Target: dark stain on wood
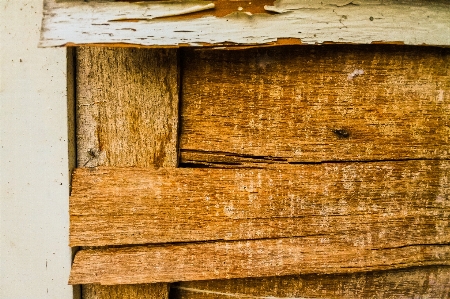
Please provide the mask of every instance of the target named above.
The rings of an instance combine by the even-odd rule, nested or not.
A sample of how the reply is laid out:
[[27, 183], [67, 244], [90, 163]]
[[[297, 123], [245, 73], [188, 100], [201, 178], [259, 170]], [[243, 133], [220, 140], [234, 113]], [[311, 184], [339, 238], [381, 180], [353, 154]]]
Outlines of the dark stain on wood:
[[331, 131], [339, 138], [346, 139], [350, 137], [350, 131], [349, 131], [346, 129], [335, 129]]

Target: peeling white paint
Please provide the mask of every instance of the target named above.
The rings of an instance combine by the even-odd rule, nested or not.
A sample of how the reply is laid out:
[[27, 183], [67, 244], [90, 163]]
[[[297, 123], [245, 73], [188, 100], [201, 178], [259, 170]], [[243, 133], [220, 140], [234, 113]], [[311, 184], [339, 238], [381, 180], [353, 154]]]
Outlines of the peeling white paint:
[[[375, 42], [399, 42], [412, 45], [427, 45], [450, 46], [450, 3], [419, 1], [404, 3], [393, 1], [320, 1], [281, 0], [265, 8], [270, 12], [277, 12], [277, 14], [252, 14], [241, 11], [237, 11], [224, 17], [206, 16], [199, 18], [164, 19], [164, 17], [208, 9], [213, 15], [214, 11], [213, 3], [195, 2], [161, 2], [157, 1], [133, 3], [123, 2], [66, 2], [56, 3], [52, 0], [46, 0], [40, 47], [62, 46], [71, 43], [78, 44], [101, 43], [119, 43], [149, 46], [177, 46], [181, 44], [195, 46], [207, 44], [220, 45], [225, 43], [246, 44], [257, 44], [274, 43], [280, 38], [290, 38], [292, 43], [314, 44], [328, 42], [351, 43], [365, 44]], [[110, 22], [123, 19], [138, 20], [137, 22]]]
[[[137, 19], [142, 21], [149, 20], [150, 20], [158, 18], [164, 18], [184, 15], [202, 11], [213, 9], [215, 8], [215, 4], [213, 3], [207, 3], [209, 4], [201, 5], [197, 5], [189, 6], [185, 8], [184, 5], [180, 7], [179, 6], [175, 7], [168, 7], [167, 11], [162, 11], [162, 12], [158, 14], [158, 13], [152, 15], [151, 13], [154, 13], [153, 10], [146, 10], [146, 12], [145, 16], [149, 16]], [[127, 20], [123, 18], [121, 18], [117, 19], [109, 20], [109, 22], [116, 21]]]
[[364, 74], [364, 70], [360, 69], [355, 69], [352, 73], [348, 74], [347, 79], [348, 80], [352, 80], [356, 77]]

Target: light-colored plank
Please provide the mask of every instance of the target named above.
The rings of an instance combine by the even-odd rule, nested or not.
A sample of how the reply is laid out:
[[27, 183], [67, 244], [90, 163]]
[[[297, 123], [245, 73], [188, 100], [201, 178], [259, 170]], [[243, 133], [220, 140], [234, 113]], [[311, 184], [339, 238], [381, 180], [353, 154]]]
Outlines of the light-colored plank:
[[233, 167], [244, 166], [259, 166], [254, 162], [277, 163], [335, 161], [425, 159], [450, 158], [450, 49], [408, 47], [400, 46], [362, 46], [326, 45], [251, 49], [243, 51], [225, 51], [198, 49], [185, 50], [183, 63], [184, 67], [182, 83], [182, 129], [180, 142], [181, 158], [180, 163], [203, 163], [222, 166], [228, 163]]
[[111, 284], [122, 284], [219, 279], [272, 276], [315, 273], [347, 273], [371, 270], [400, 269], [414, 266], [441, 265], [450, 265], [450, 245], [415, 245], [375, 249], [368, 249], [341, 243], [339, 236], [334, 236], [329, 243], [321, 241], [318, 237], [290, 238], [228, 242], [223, 242], [153, 246], [142, 246], [80, 250], [75, 257], [69, 281], [70, 284], [90, 283]]
[[276, 277], [204, 281], [186, 282], [171, 286], [171, 299], [206, 299], [247, 298], [272, 299], [283, 298], [374, 298], [448, 298], [450, 293], [450, 267], [440, 267], [422, 267], [388, 271], [368, 272], [345, 275], [311, 275]]
[[95, 284], [89, 284], [83, 285], [82, 290], [83, 288], [84, 299], [157, 299], [168, 298], [169, 290], [168, 284], [162, 283], [156, 284], [149, 284], [127, 285], [112, 285], [108, 286]]
[[65, 49], [37, 49], [36, 44], [39, 38], [38, 29], [41, 23], [42, 9], [42, 0], [16, 0], [12, 1], [0, 1], [0, 253], [0, 299], [47, 298], [78, 299], [73, 288], [67, 284], [71, 263], [71, 249], [67, 246], [68, 238], [68, 199], [70, 187], [69, 167], [74, 167], [72, 158], [71, 113], [67, 111], [73, 99], [66, 80], [68, 66]]
[[[77, 158], [79, 167], [91, 167], [99, 165], [154, 167], [177, 167], [178, 93], [178, 66], [177, 49], [122, 49], [100, 48], [77, 48], [77, 104]], [[132, 285], [113, 288], [104, 288], [96, 286], [83, 286], [83, 299], [136, 298], [155, 298], [162, 299], [168, 297], [167, 285]]]
[[[65, 2], [57, 3], [53, 0], [46, 0], [40, 45], [46, 47], [73, 44], [113, 44], [117, 46], [136, 45], [152, 46], [207, 45], [295, 43], [315, 44], [329, 42], [366, 44], [379, 41], [419, 45], [424, 44], [446, 46], [450, 45], [450, 4], [446, 1], [392, 1], [372, 0], [352, 1], [330, 0], [324, 1], [282, 0], [270, 5], [269, 1], [254, 1], [254, 7], [250, 9], [244, 1], [235, 3], [231, 13], [223, 16], [224, 10], [220, 8], [221, 4], [228, 1], [158, 2], [153, 1], [136, 3], [120, 2]], [[199, 10], [199, 13], [188, 13]]]
[[396, 247], [412, 244], [450, 243], [449, 208], [448, 199], [450, 195], [449, 177], [450, 161], [410, 161], [406, 162], [338, 163], [312, 165], [300, 165], [271, 169], [226, 169], [180, 168], [155, 170], [134, 168], [77, 169], [74, 175], [72, 194], [70, 201], [70, 245], [93, 246], [200, 241], [256, 239], [288, 237], [312, 237], [325, 243], [336, 236], [351, 247], [370, 248]]
[[122, 49], [91, 47], [80, 47], [77, 52], [78, 59], [77, 72], [77, 157], [79, 167], [91, 167], [100, 165], [154, 167], [177, 167], [178, 87], [177, 51], [173, 49]]

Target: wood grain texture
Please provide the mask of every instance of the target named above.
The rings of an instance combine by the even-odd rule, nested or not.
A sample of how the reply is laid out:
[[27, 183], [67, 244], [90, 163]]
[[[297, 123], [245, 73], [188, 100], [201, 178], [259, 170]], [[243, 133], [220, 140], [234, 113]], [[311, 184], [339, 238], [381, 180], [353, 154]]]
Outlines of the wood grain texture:
[[[128, 244], [130, 238], [138, 243], [165, 242], [175, 235], [176, 242], [185, 241], [184, 236], [193, 236], [198, 241], [224, 239], [259, 239], [252, 240], [189, 244], [145, 246], [83, 250], [77, 255], [70, 283], [134, 284], [147, 282], [295, 274], [300, 273], [336, 273], [401, 268], [420, 265], [449, 265], [449, 208], [448, 161], [427, 160], [421, 161], [392, 161], [365, 163], [325, 163], [314, 165], [293, 165], [300, 173], [287, 173], [285, 179], [292, 176], [317, 183], [278, 189], [272, 185], [274, 194], [262, 192], [253, 174], [278, 171], [283, 168], [272, 164], [304, 161], [269, 155], [237, 154], [232, 151], [189, 150], [183, 152], [203, 157], [186, 162], [217, 164], [234, 162], [238, 166], [260, 165], [274, 168], [263, 170], [158, 169], [128, 169], [113, 185], [102, 179], [102, 172], [106, 168], [77, 170], [75, 177], [83, 173], [78, 190], [89, 195], [80, 201], [85, 203], [71, 217], [86, 220], [84, 229], [99, 233], [102, 244]], [[429, 48], [430, 59], [412, 55], [392, 55], [392, 47], [388, 56], [404, 60], [404, 73], [411, 68], [411, 57], [418, 57], [420, 71], [408, 75], [419, 77], [421, 85], [403, 76], [395, 84], [402, 92], [398, 96], [395, 89], [390, 90], [397, 100], [395, 105], [402, 105], [401, 99], [419, 95], [419, 104], [422, 112], [406, 106], [403, 116], [399, 108], [392, 116], [391, 121], [399, 117], [406, 121], [411, 120], [410, 114], [417, 118], [416, 129], [401, 128], [418, 136], [409, 139], [400, 134], [388, 141], [401, 150], [397, 143], [418, 140], [411, 152], [427, 153], [414, 159], [448, 159], [445, 145], [448, 120], [448, 70], [432, 69], [430, 76], [420, 77], [423, 70], [429, 70], [432, 64], [448, 65], [448, 51]], [[84, 147], [85, 161], [79, 161], [80, 166], [108, 165], [113, 166], [151, 166], [146, 161], [152, 149], [137, 152], [135, 160], [127, 158], [125, 147], [111, 145], [119, 138], [126, 138], [117, 143], [147, 145], [147, 138], [137, 142], [134, 130], [130, 135], [123, 133], [102, 138], [106, 141], [106, 147], [98, 142]], [[122, 297], [139, 298], [148, 293], [159, 294], [145, 285], [125, 285], [111, 288], [95, 285], [85, 285], [85, 296]], [[78, 87], [83, 88], [92, 85], [104, 88], [115, 75], [98, 75], [110, 67], [106, 64], [82, 75], [87, 78], [97, 76], [98, 80], [90, 78]], [[425, 294], [444, 294], [446, 268], [440, 267], [438, 272], [425, 277], [416, 283], [436, 283], [436, 288]], [[105, 130], [123, 132], [128, 123], [121, 114], [115, 112], [103, 117], [102, 123], [112, 123], [116, 114], [121, 123], [107, 125]], [[341, 141], [348, 141], [355, 137], [354, 131], [342, 126], [330, 132]], [[185, 195], [176, 197], [172, 192], [163, 205], [164, 196], [146, 197], [145, 192], [157, 191], [169, 187]], [[234, 193], [227, 193], [229, 200], [213, 187], [208, 187], [208, 182], [223, 186], [233, 181], [238, 182]], [[307, 206], [301, 209], [289, 196], [293, 190], [304, 192]], [[128, 100], [140, 92], [128, 86], [124, 87], [118, 83], [113, 89], [127, 94]], [[260, 206], [248, 203], [252, 200], [271, 195], [280, 196], [281, 202], [262, 201]], [[184, 172], [181, 180], [165, 185], [164, 180], [177, 171]], [[97, 201], [97, 208], [90, 206], [89, 197], [94, 200], [110, 194], [111, 202]], [[355, 65], [346, 76], [346, 80], [356, 82], [367, 73], [347, 79], [351, 73], [361, 68]], [[219, 206], [207, 204], [206, 192], [214, 193], [213, 200], [219, 200]], [[229, 171], [243, 175], [234, 177], [210, 175]], [[395, 131], [381, 117], [379, 124], [388, 127], [382, 133]], [[128, 58], [119, 58], [126, 72], [130, 68]], [[383, 109], [381, 115], [392, 110], [392, 106], [377, 102]], [[232, 63], [224, 64], [223, 71], [236, 70]], [[153, 134], [151, 129], [144, 128], [138, 135]], [[346, 277], [353, 283], [360, 281], [354, 274]], [[411, 159], [411, 156], [403, 154], [390, 159]], [[132, 73], [145, 72], [145, 68], [133, 67]], [[430, 94], [435, 94], [436, 106], [430, 104]], [[104, 232], [110, 229], [115, 230], [117, 238]], [[97, 95], [100, 100], [109, 91], [101, 91]], [[118, 190], [119, 182], [131, 189]], [[367, 82], [359, 89], [370, 88], [372, 84]], [[143, 193], [136, 185], [149, 187]], [[93, 65], [101, 63], [94, 58], [89, 58]], [[209, 139], [223, 138], [218, 135], [209, 135]], [[414, 93], [402, 84], [415, 87]], [[97, 184], [103, 185], [101, 189], [90, 189]], [[386, 284], [394, 285], [394, 280], [386, 279]], [[203, 176], [204, 185], [198, 184], [198, 179]], [[419, 276], [408, 276], [414, 283]], [[141, 174], [154, 171], [153, 177]], [[332, 290], [340, 283], [327, 285]], [[81, 223], [76, 232], [83, 234]], [[323, 81], [324, 87], [335, 81]], [[162, 162], [157, 166], [175, 166]], [[435, 82], [434, 93], [431, 86], [428, 82]], [[281, 97], [280, 101], [288, 101], [290, 97]], [[268, 73], [272, 71], [269, 63], [266, 67]], [[88, 123], [104, 111], [92, 116]], [[241, 195], [246, 201], [244, 205], [239, 199]], [[201, 197], [195, 197], [198, 191], [203, 192]], [[144, 63], [148, 59], [140, 58], [139, 63]], [[131, 81], [130, 85], [145, 84]], [[103, 149], [110, 147], [111, 155]], [[261, 213], [270, 217], [258, 218]], [[282, 176], [274, 182], [284, 181]], [[227, 74], [231, 77], [240, 71]], [[428, 151], [433, 146], [437, 152]], [[378, 145], [372, 151], [380, 151]], [[138, 133], [143, 125], [139, 122]], [[389, 100], [390, 94], [382, 96]], [[90, 235], [89, 242], [96, 239]], [[108, 157], [115, 157], [114, 163]], [[132, 236], [133, 229], [138, 235]], [[275, 110], [270, 115], [280, 113]], [[349, 138], [344, 137], [349, 130]]]
[[423, 245], [419, 244], [397, 247], [373, 249], [355, 246], [343, 240], [338, 236], [334, 236], [328, 243], [314, 237], [271, 239], [247, 241], [177, 244], [172, 245], [142, 246], [80, 250], [75, 257], [69, 280], [70, 284], [96, 283], [101, 284], [127, 284], [157, 282], [166, 282], [272, 276], [318, 273], [348, 273], [372, 270], [383, 270], [432, 265], [450, 265], [450, 245]]
[[127, 285], [109, 285], [109, 286], [94, 284], [87, 284], [82, 286], [84, 296], [82, 297], [85, 299], [159, 299], [168, 298], [169, 290], [168, 284], [162, 283], [156, 284], [149, 284]]
[[345, 275], [311, 275], [257, 278], [222, 280], [185, 282], [171, 286], [171, 299], [210, 299], [243, 298], [277, 299], [286, 298], [378, 298], [450, 298], [450, 267], [421, 267], [397, 270], [368, 272]]
[[[77, 86], [77, 157], [79, 167], [90, 167], [100, 165], [154, 167], [177, 167], [178, 93], [178, 64], [177, 49], [133, 49], [87, 48], [77, 48], [76, 82]], [[145, 298], [168, 298], [167, 284], [130, 285], [107, 288], [96, 286], [83, 286], [83, 299], [91, 299], [128, 298], [132, 299]]]
[[77, 50], [78, 63], [77, 68], [77, 157], [79, 167], [91, 167], [100, 165], [154, 167], [177, 167], [178, 92], [178, 69], [177, 49], [120, 49], [93, 47], [82, 47]]
[[[319, 44], [328, 42], [366, 44], [374, 42], [402, 43], [412, 45], [435, 45], [446, 46], [450, 45], [450, 11], [448, 1], [443, 0], [439, 1], [411, 0], [406, 1], [364, 0], [354, 2], [346, 0], [327, 0], [319, 1], [290, 0], [272, 1], [273, 5], [265, 5], [268, 1], [251, 1], [264, 5], [257, 9], [249, 9], [244, 1], [151, 1], [134, 3], [124, 2], [80, 2], [57, 3], [53, 0], [45, 0], [44, 16], [41, 34], [40, 46], [48, 47], [75, 44], [114, 44], [118, 46], [178, 46], [188, 45], [192, 46], [241, 44], [246, 45], [282, 43], [283, 39], [290, 43]], [[223, 11], [218, 3], [233, 2], [232, 10]]]
[[281, 163], [335, 161], [421, 159], [450, 158], [450, 49], [426, 48], [398, 46], [363, 46], [325, 45], [250, 49], [244, 51], [210, 50], [202, 49], [184, 50], [182, 89], [181, 163], [200, 163], [223, 166], [228, 163], [231, 167], [248, 166], [262, 167], [259, 163]]
[[77, 169], [74, 174], [72, 194], [70, 201], [70, 246], [95, 246], [176, 242], [255, 239], [290, 237], [312, 237], [326, 243], [328, 239], [338, 236], [342, 241], [350, 246], [373, 248], [392, 247], [416, 244], [450, 243], [449, 206], [450, 190], [449, 179], [450, 161], [407, 161], [402, 162], [346, 163], [327, 163], [316, 165], [298, 165], [269, 169], [216, 169], [194, 168], [159, 169], [117, 168]]

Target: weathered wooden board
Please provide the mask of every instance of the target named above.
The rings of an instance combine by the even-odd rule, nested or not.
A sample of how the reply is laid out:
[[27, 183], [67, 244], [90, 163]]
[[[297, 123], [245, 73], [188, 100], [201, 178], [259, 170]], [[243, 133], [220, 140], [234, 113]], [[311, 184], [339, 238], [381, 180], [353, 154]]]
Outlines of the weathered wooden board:
[[83, 292], [83, 299], [148, 299], [159, 299], [168, 298], [169, 294], [169, 288], [168, 284], [164, 283], [159, 283], [157, 284], [148, 284], [126, 285], [110, 285], [108, 286], [96, 284], [87, 284], [82, 286]]
[[450, 243], [450, 187], [449, 183], [450, 161], [409, 161], [405, 162], [340, 163], [312, 165], [298, 165], [273, 169], [216, 169], [194, 168], [161, 169], [117, 168], [78, 169], [74, 174], [70, 204], [70, 246], [94, 246], [199, 241], [256, 239], [290, 237], [312, 237], [326, 243], [328, 239], [336, 236], [354, 246], [371, 248], [392, 247], [414, 244]]
[[315, 273], [348, 273], [361, 271], [395, 269], [416, 266], [439, 265], [450, 265], [450, 245], [433, 245], [417, 244], [397, 247], [372, 249], [352, 245], [351, 242], [342, 241], [340, 236], [334, 236], [326, 243], [315, 237], [287, 238], [246, 241], [178, 244], [170, 245], [124, 247], [81, 250], [76, 254], [69, 280], [70, 284], [94, 283], [105, 284], [127, 284], [157, 282], [166, 282], [272, 276]]
[[181, 163], [207, 163], [218, 165], [229, 164], [234, 167], [241, 166], [259, 166], [256, 162], [274, 163], [373, 160], [429, 159], [450, 157], [450, 49], [428, 48], [397, 46], [363, 46], [325, 45], [250, 49], [243, 51], [224, 51], [200, 49], [184, 49], [182, 87], [182, 132], [180, 141]]
[[77, 70], [77, 157], [79, 167], [91, 167], [101, 165], [121, 166], [158, 167], [162, 166], [177, 167], [178, 94], [178, 82], [177, 49], [124, 49], [81, 47], [77, 50], [78, 59]]
[[[278, 205], [273, 205], [268, 201], [260, 207], [249, 204], [230, 206], [226, 198], [220, 198], [220, 207], [204, 205], [211, 211], [198, 210], [198, 205], [206, 203], [206, 197], [196, 198], [191, 195], [205, 186], [192, 187], [194, 191], [177, 199], [178, 206], [174, 205], [173, 197], [169, 199], [170, 204], [163, 205], [164, 213], [157, 212], [158, 206], [148, 205], [150, 198], [130, 197], [140, 191], [130, 187], [129, 194], [119, 200], [117, 193], [121, 196], [127, 191], [109, 190], [112, 198], [116, 198], [118, 206], [108, 210], [109, 214], [95, 223], [93, 217], [79, 227], [79, 233], [83, 225], [97, 232], [105, 228], [116, 230], [118, 238], [113, 244], [129, 244], [130, 230], [138, 231], [138, 243], [166, 242], [168, 233], [182, 240], [183, 234], [192, 235], [198, 240], [217, 240], [220, 234], [225, 235], [225, 239], [261, 239], [252, 241], [204, 243], [172, 246], [136, 247], [109, 249], [82, 250], [77, 258], [71, 282], [78, 283], [82, 282], [112, 284], [117, 283], [138, 283], [160, 281], [175, 281], [182, 275], [182, 280], [277, 275], [299, 273], [297, 269], [306, 269], [305, 273], [332, 273], [336, 272], [400, 268], [415, 265], [440, 265], [449, 264], [449, 211], [448, 161], [425, 160], [421, 161], [401, 161], [362, 163], [326, 163], [314, 165], [294, 165], [304, 171], [299, 175], [322, 183], [322, 196], [326, 199], [327, 187], [329, 194], [346, 194], [346, 204], [331, 195], [331, 201], [323, 203], [310, 185], [297, 188], [313, 197], [305, 217], [289, 215], [299, 206], [291, 208], [288, 193], [278, 192], [285, 200]], [[94, 132], [93, 137], [79, 142], [79, 166], [109, 165], [114, 166], [150, 166], [149, 159], [157, 166], [174, 166], [176, 140], [160, 133], [167, 129], [176, 128], [176, 112], [169, 117], [169, 124], [160, 125], [164, 115], [156, 113], [152, 109], [166, 109], [170, 105], [159, 99], [151, 101], [161, 103], [140, 114], [142, 102], [130, 103], [135, 98], [146, 98], [130, 85], [143, 85], [138, 89], [149, 88], [149, 94], [158, 93], [158, 84], [166, 84], [167, 80], [162, 80], [151, 88], [138, 78], [128, 81], [127, 76], [134, 77], [144, 76], [148, 66], [155, 76], [164, 76], [164, 70], [159, 71], [145, 64], [156, 55], [138, 51], [137, 67], [130, 63], [129, 51], [114, 52], [109, 49], [82, 49], [79, 53], [80, 64], [87, 63], [78, 73], [78, 94], [84, 94], [89, 99], [112, 98], [105, 108], [97, 108], [93, 105], [81, 106], [78, 110], [91, 106], [91, 110], [80, 113], [78, 119], [90, 114], [85, 124], [86, 132]], [[424, 128], [417, 125], [413, 134], [420, 134], [438, 150], [434, 153], [428, 151], [426, 156], [412, 157], [414, 159], [449, 159], [442, 134], [447, 132], [444, 126], [448, 125], [449, 89], [448, 72], [447, 68], [433, 71], [429, 77], [421, 77], [421, 86], [428, 90], [427, 79], [436, 84], [434, 101], [443, 105], [429, 108], [427, 100], [421, 98], [418, 105], [423, 108], [423, 114], [406, 106], [405, 115], [416, 113], [420, 125], [429, 124]], [[159, 297], [160, 288], [153, 291], [150, 285], [132, 285], [113, 287], [85, 285], [85, 298], [139, 298], [145, 295]], [[231, 170], [186, 169], [174, 170], [167, 169], [154, 170], [148, 169], [143, 172], [159, 173], [158, 178], [143, 176], [133, 183], [132, 176], [124, 176], [122, 183], [129, 182], [130, 186], [137, 182], [142, 185], [159, 183], [175, 172], [191, 171], [191, 178], [184, 181], [188, 187], [197, 173], [212, 171], [226, 172]], [[280, 157], [270, 155], [256, 156], [215, 151], [208, 162], [214, 165], [218, 162], [231, 162], [217, 157], [225, 156], [247, 166], [259, 162], [272, 162]], [[418, 65], [422, 70], [432, 63], [448, 66], [448, 51], [428, 48], [434, 59], [420, 60]], [[94, 174], [105, 169], [77, 170], [76, 178], [80, 173], [86, 174], [80, 190], [100, 183], [101, 177]], [[322, 169], [327, 166], [338, 166], [329, 172], [338, 172], [330, 176], [336, 180], [336, 185], [321, 182], [325, 176], [320, 176], [320, 171], [310, 171], [306, 169]], [[103, 56], [125, 74], [123, 82], [131, 82], [121, 85], [113, 67], [113, 74], [104, 74], [110, 68], [110, 62], [104, 63]], [[248, 202], [252, 196], [261, 196], [260, 186], [253, 184], [254, 191], [240, 189], [236, 194], [243, 194]], [[148, 136], [167, 141], [165, 149], [171, 150], [167, 159], [162, 146], [158, 151]], [[386, 165], [365, 176], [358, 172], [365, 165]], [[355, 136], [351, 130], [349, 138], [345, 138], [345, 133], [332, 128], [334, 136], [345, 142]], [[146, 215], [128, 211], [123, 216], [120, 212], [132, 207], [137, 202], [137, 207], [144, 208]], [[355, 75], [354, 71], [361, 69], [356, 66], [347, 76], [347, 80], [356, 82], [366, 74]], [[370, 194], [380, 196], [381, 200], [363, 196], [365, 189], [372, 189], [376, 184], [381, 185]], [[122, 108], [113, 107], [118, 100], [114, 96], [116, 90], [124, 94]], [[168, 65], [157, 58], [155, 64], [161, 69], [173, 67], [177, 59], [176, 58]], [[251, 188], [251, 181], [249, 173], [245, 182], [245, 176], [233, 180], [241, 180], [241, 186]], [[193, 150], [183, 152], [203, 156], [210, 157], [210, 151]], [[248, 218], [249, 213], [264, 213], [273, 218]], [[89, 202], [76, 217], [87, 219], [93, 215], [82, 214], [87, 211]], [[446, 286], [442, 276], [436, 276], [436, 286]], [[293, 252], [298, 252], [297, 260], [284, 260]], [[134, 224], [121, 225], [134, 216], [138, 217]], [[137, 119], [135, 131], [126, 129]], [[430, 117], [436, 125], [437, 134], [428, 121]], [[182, 191], [185, 186], [176, 184], [170, 186]], [[280, 169], [258, 170], [246, 170], [255, 172], [276, 171]], [[290, 160], [283, 157], [282, 162], [300, 162], [304, 160]], [[402, 84], [418, 84], [406, 78]], [[233, 264], [226, 268], [222, 264], [231, 260]], [[163, 196], [152, 202], [162, 204]], [[411, 68], [410, 64], [405, 63], [398, 67]], [[178, 200], [181, 198], [191, 198], [194, 202]], [[407, 98], [412, 94], [404, 91], [403, 98]], [[143, 169], [128, 169], [135, 174]], [[406, 56], [392, 56], [408, 61]], [[208, 180], [213, 183], [216, 177], [211, 175]], [[322, 263], [321, 268], [316, 271], [313, 267]], [[426, 142], [422, 142], [419, 147], [427, 148]], [[176, 217], [187, 225], [180, 226]], [[297, 264], [300, 255], [304, 264]], [[304, 234], [294, 235], [293, 231], [300, 231]], [[175, 260], [182, 263], [174, 268]], [[185, 161], [198, 163], [201, 159]], [[155, 79], [150, 79], [147, 83], [152, 85]], [[405, 155], [398, 159], [412, 159]], [[406, 117], [398, 111], [397, 117]], [[145, 148], [134, 149], [135, 144]], [[266, 238], [280, 238], [272, 240], [260, 240]], [[319, 228], [324, 235], [316, 234]], [[235, 194], [230, 194], [238, 204]], [[142, 236], [151, 239], [144, 242]], [[160, 56], [169, 57], [171, 52]], [[176, 86], [172, 91], [178, 95]], [[112, 135], [109, 130], [119, 132]], [[108, 87], [111, 79], [113, 88]], [[216, 190], [212, 187], [203, 191]], [[94, 123], [94, 130], [88, 126]], [[345, 214], [344, 207], [351, 214]], [[263, 234], [256, 237], [256, 231]], [[271, 260], [275, 267], [268, 265]], [[206, 216], [211, 217], [201, 223]], [[117, 227], [110, 224], [116, 221]], [[98, 190], [96, 196], [104, 191]], [[84, 73], [85, 68], [92, 70]], [[211, 226], [216, 230], [208, 231]], [[327, 268], [328, 259], [332, 260]], [[151, 124], [144, 122], [148, 118]], [[175, 110], [178, 105], [171, 105]], [[366, 181], [359, 181], [361, 176]], [[115, 239], [110, 235], [105, 238]], [[223, 64], [225, 70], [229, 65]], [[252, 263], [258, 264], [254, 269]], [[243, 170], [232, 170], [238, 173]], [[207, 266], [212, 258], [213, 263]], [[348, 79], [353, 72], [353, 78]]]
[[[177, 49], [132, 49], [86, 48], [82, 47], [77, 49], [76, 81], [77, 85], [76, 93], [77, 97], [76, 107], [77, 117], [77, 157], [79, 167], [90, 167], [100, 165], [154, 167], [177, 167], [178, 94], [178, 68]], [[168, 286], [164, 284], [134, 285], [106, 288], [99, 286], [83, 286], [83, 299], [142, 298], [168, 298]]]
[[358, 1], [342, 0], [311, 1], [295, 0], [281, 0], [277, 1], [255, 0], [251, 6], [242, 1], [233, 3], [234, 7], [224, 3], [231, 1], [153, 1], [133, 3], [125, 2], [61, 2], [57, 3], [53, 0], [45, 0], [40, 46], [44, 47], [80, 44], [101, 44], [159, 46], [197, 45], [264, 44], [301, 43], [312, 44], [330, 42], [364, 44], [378, 42], [402, 43], [412, 45], [429, 45], [450, 46], [450, 4], [446, 1], [411, 0], [407, 1], [365, 0]]
[[450, 267], [422, 267], [398, 270], [356, 273], [349, 275], [311, 275], [258, 278], [222, 280], [184, 282], [171, 286], [171, 299], [211, 299], [240, 298], [257, 298], [264, 299], [271, 298], [275, 299], [280, 298], [384, 298], [449, 298], [450, 290]]

